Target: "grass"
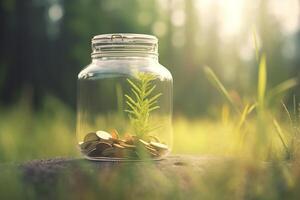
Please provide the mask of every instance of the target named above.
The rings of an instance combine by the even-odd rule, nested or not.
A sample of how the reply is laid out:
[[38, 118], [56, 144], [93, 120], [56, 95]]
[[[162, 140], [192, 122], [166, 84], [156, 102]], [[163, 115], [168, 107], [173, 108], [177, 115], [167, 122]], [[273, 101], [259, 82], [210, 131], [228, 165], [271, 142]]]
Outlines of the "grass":
[[[75, 123], [75, 113], [69, 109], [56, 99], [52, 98], [47, 98], [45, 102], [43, 109], [37, 112], [32, 111], [30, 106], [27, 102], [21, 101], [16, 106], [9, 108], [0, 108], [1, 115], [0, 120], [0, 162], [24, 161], [33, 159], [44, 158], [59, 156], [79, 156], [76, 146]], [[228, 148], [232, 143], [234, 137], [233, 132], [235, 124], [230, 120], [226, 125], [222, 122], [221, 117], [213, 121], [206, 119], [189, 119], [182, 116], [176, 116], [173, 123], [174, 135], [173, 153], [178, 153], [205, 154], [228, 155]]]
[[[253, 36], [256, 53], [256, 59], [258, 63], [258, 71], [257, 94], [256, 101], [249, 103], [245, 103], [240, 109], [234, 101], [225, 87], [214, 72], [209, 67], [205, 67], [204, 71], [208, 79], [212, 84], [225, 98], [233, 110], [236, 111], [236, 115], [237, 121], [234, 127], [238, 127], [234, 131], [239, 139], [238, 144], [243, 142], [244, 149], [250, 150], [250, 151], [256, 158], [263, 159], [267, 159], [267, 160], [276, 158], [282, 159], [282, 156], [287, 159], [293, 157], [295, 152], [290, 149], [294, 149], [294, 142], [292, 141], [298, 140], [299, 134], [288, 134], [284, 135], [281, 126], [276, 119], [274, 112], [279, 110], [277, 109], [271, 109], [274, 104], [276, 107], [276, 102], [279, 98], [278, 97], [297, 85], [298, 83], [297, 79], [293, 78], [285, 81], [267, 91], [267, 59], [264, 52], [260, 57], [257, 42], [255, 30]], [[291, 114], [287, 107], [282, 103], [285, 112], [290, 121], [290, 123], [294, 128], [298, 126], [296, 123], [292, 123]], [[248, 116], [254, 109], [256, 114], [251, 123], [249, 123]], [[294, 99], [294, 115], [296, 116], [295, 110], [297, 106]], [[245, 137], [250, 134], [255, 134], [255, 136]], [[275, 127], [276, 134], [271, 133]], [[269, 127], [273, 122], [273, 128]], [[249, 134], [247, 129], [251, 130]], [[245, 155], [244, 151], [241, 155]], [[286, 142], [289, 140], [293, 142]], [[227, 118], [229, 118], [228, 114]], [[246, 144], [247, 139], [247, 146]]]
[[[10, 109], [1, 109], [0, 125], [0, 162], [20, 161], [59, 156], [79, 156], [76, 146], [75, 129], [75, 113], [66, 108], [65, 106], [55, 99], [50, 98], [45, 101], [44, 108], [40, 111], [36, 112], [32, 112], [29, 105], [25, 102], [21, 102], [16, 106]], [[229, 115], [225, 119], [222, 113], [214, 119], [189, 119], [182, 116], [175, 116], [173, 121], [174, 137], [173, 153], [183, 153], [202, 155], [206, 154], [225, 156], [237, 156], [242, 155], [251, 157], [252, 154], [250, 150], [253, 143], [253, 138], [256, 131], [256, 117], [248, 104], [242, 112], [241, 117], [237, 117], [230, 111]], [[290, 142], [293, 138], [294, 132], [290, 132], [292, 122], [294, 131], [294, 124], [293, 119], [277, 121], [275, 127], [272, 119], [271, 123], [267, 125], [268, 134], [279, 149], [277, 153], [282, 153], [285, 147], [280, 144], [281, 138], [278, 137], [278, 129], [281, 135]], [[282, 106], [282, 111], [281, 115], [286, 116], [286, 112]], [[247, 139], [242, 141], [244, 135]], [[244, 147], [241, 150], [240, 146]]]
[[[43, 108], [37, 112], [33, 112], [29, 102], [25, 100], [21, 100], [17, 105], [9, 109], [0, 108], [1, 113], [0, 122], [0, 162], [18, 161], [57, 156], [78, 156], [75, 139], [75, 113], [54, 98], [46, 98]], [[247, 104], [241, 109], [237, 107], [231, 111], [226, 104], [220, 110], [220, 114], [213, 119], [189, 119], [182, 116], [175, 116], [173, 125], [174, 133], [174, 144], [173, 153], [179, 153], [202, 154], [225, 155], [234, 156], [241, 154], [245, 156], [244, 151], [249, 151], [253, 145], [256, 147], [252, 140], [256, 140], [257, 124], [258, 116], [256, 108], [257, 103]], [[282, 153], [281, 149], [291, 149], [291, 145], [297, 140], [299, 130], [298, 125], [298, 111], [295, 107], [294, 112], [290, 112], [285, 104], [281, 103], [282, 105], [276, 116], [272, 115], [266, 114], [265, 118], [266, 122], [265, 127], [269, 136], [271, 141], [281, 148], [276, 153]], [[223, 85], [224, 93], [229, 94]], [[276, 117], [283, 118], [279, 122]], [[239, 109], [239, 113], [233, 111]], [[243, 149], [238, 148], [242, 145]]]
[[77, 155], [76, 149], [74, 144], [76, 140], [75, 135], [75, 122], [74, 113], [55, 98], [48, 97], [45, 101], [43, 107], [40, 111], [34, 111], [26, 98], [21, 100], [14, 107], [8, 108], [0, 108], [0, 162], [23, 161], [32, 159], [59, 156], [70, 156]]
[[[294, 157], [285, 163], [285, 149], [291, 150], [291, 135], [289, 130], [294, 131], [296, 124], [293, 113], [289, 112], [290, 117], [279, 118], [268, 123], [265, 128], [273, 143], [272, 156], [267, 158], [269, 166], [266, 170], [262, 159], [267, 157], [253, 154], [253, 146], [258, 145], [255, 141], [257, 128], [255, 109], [248, 103], [239, 116], [226, 105], [220, 107], [220, 114], [215, 116], [215, 119], [191, 119], [181, 116], [174, 116], [174, 144], [173, 153], [177, 154], [209, 155], [232, 158], [234, 162], [229, 165], [225, 164], [208, 169], [204, 174], [191, 170], [187, 166], [187, 171], [184, 180], [176, 176], [171, 178], [153, 167], [145, 168], [143, 172], [128, 168], [110, 175], [89, 176], [86, 180], [90, 180], [88, 185], [80, 185], [79, 181], [75, 186], [80, 188], [80, 194], [93, 199], [100, 195], [101, 197], [124, 198], [134, 199], [135, 195], [142, 194], [137, 188], [142, 188], [143, 199], [166, 199], [170, 198], [181, 199], [250, 199], [280, 199], [293, 198], [297, 199], [300, 195], [297, 189], [300, 185], [300, 175], [298, 171], [298, 166], [299, 157], [297, 153], [293, 153]], [[75, 113], [54, 98], [46, 98], [43, 109], [37, 112], [33, 112], [28, 101], [20, 101], [16, 106], [9, 109], [1, 108], [0, 129], [0, 163], [13, 162], [19, 162], [32, 159], [68, 156], [79, 156], [76, 146], [75, 135]], [[19, 199], [25, 196], [35, 199], [35, 190], [31, 188], [30, 193], [23, 188], [17, 170], [11, 169], [0, 172], [0, 198]], [[61, 185], [51, 185], [52, 191], [59, 191], [55, 196], [64, 200], [66, 196], [76, 199], [76, 192], [67, 192], [71, 188], [64, 188], [70, 176], [66, 174]], [[278, 117], [287, 115], [286, 111], [282, 105]], [[106, 181], [108, 176], [110, 177], [110, 181]], [[140, 179], [147, 180], [141, 183]], [[248, 139], [240, 139], [244, 137]]]
[[[79, 192], [72, 191], [64, 181], [70, 180], [68, 174], [62, 176], [62, 184], [50, 186], [57, 198], [64, 199], [68, 198], [75, 199], [84, 196], [89, 199], [94, 199], [107, 195], [116, 199], [133, 199], [138, 195], [142, 195], [144, 199], [299, 199], [300, 176], [299, 169], [300, 154], [299, 147], [299, 114], [300, 110], [295, 96], [292, 110], [283, 102], [281, 97], [291, 88], [297, 84], [297, 79], [288, 80], [271, 89], [267, 89], [267, 67], [266, 56], [262, 56], [259, 61], [257, 96], [255, 101], [245, 101], [243, 107], [236, 104], [230, 94], [214, 72], [209, 68], [204, 69], [213, 86], [217, 88], [225, 99], [224, 104], [218, 107], [219, 111], [213, 119], [204, 118], [190, 119], [183, 116], [175, 116], [173, 121], [174, 137], [173, 153], [177, 154], [210, 155], [229, 158], [234, 162], [209, 168], [202, 174], [187, 167], [185, 178], [164, 174], [149, 163], [149, 167], [139, 170], [128, 168], [108, 174], [103, 173], [86, 177], [89, 185], [81, 185], [80, 181], [72, 184]], [[33, 111], [28, 97], [22, 99], [14, 107], [6, 108], [0, 107], [0, 163], [15, 162], [20, 162], [33, 159], [67, 156], [79, 156], [76, 146], [75, 123], [75, 113], [55, 98], [47, 97], [41, 110]], [[17, 170], [12, 168], [0, 172], [0, 199], [19, 199], [25, 196], [31, 199], [35, 198], [36, 191], [32, 188], [28, 192], [21, 183], [21, 178]]]

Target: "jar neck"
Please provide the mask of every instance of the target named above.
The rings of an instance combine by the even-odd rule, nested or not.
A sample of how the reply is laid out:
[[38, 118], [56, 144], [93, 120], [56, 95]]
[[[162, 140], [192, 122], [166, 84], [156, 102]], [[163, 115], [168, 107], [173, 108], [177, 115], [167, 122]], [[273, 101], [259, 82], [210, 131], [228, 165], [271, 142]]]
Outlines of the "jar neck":
[[133, 54], [135, 55], [125, 54], [121, 54], [123, 55], [117, 54], [111, 54], [107, 55], [103, 55], [95, 57], [96, 56], [92, 56], [92, 61], [94, 62], [106, 60], [139, 60], [152, 61], [158, 62], [158, 56], [156, 55], [141, 55]]
[[104, 46], [102, 46], [97, 49], [94, 48], [92, 53], [91, 56], [92, 59], [117, 59], [115, 58], [122, 59], [128, 59], [132, 58], [141, 59], [151, 59], [158, 60], [158, 56], [157, 49], [151, 49], [157, 47], [151, 47], [148, 49], [141, 49], [146, 47], [144, 46], [129, 46], [121, 45], [117, 47], [115, 46], [106, 47], [108, 46], [102, 47]]
[[130, 34], [111, 34], [107, 35], [103, 35], [95, 36], [92, 40], [92, 53], [91, 55], [92, 59], [128, 59], [132, 58], [139, 59], [151, 59], [158, 60], [158, 45], [157, 38], [153, 36], [146, 35]]

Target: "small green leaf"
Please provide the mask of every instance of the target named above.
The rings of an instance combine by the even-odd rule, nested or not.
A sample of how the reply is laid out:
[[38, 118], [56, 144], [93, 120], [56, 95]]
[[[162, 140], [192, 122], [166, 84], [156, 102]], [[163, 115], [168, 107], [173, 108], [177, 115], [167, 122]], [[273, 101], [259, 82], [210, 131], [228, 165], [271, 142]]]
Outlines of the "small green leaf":
[[152, 102], [151, 103], [147, 102], [149, 107], [151, 107], [156, 104], [157, 104], [158, 101], [157, 100]]
[[163, 93], [160, 93], [156, 95], [151, 98], [150, 98], [148, 103], [150, 104], [158, 99], [162, 94]]
[[135, 89], [139, 94], [141, 91], [136, 84], [135, 84], [129, 79], [127, 79], [127, 80], [134, 90]]
[[145, 97], [146, 97], [151, 94], [156, 87], [156, 85], [155, 85], [145, 93]]
[[131, 89], [131, 90], [136, 97], [138, 101], [141, 101], [139, 94], [133, 89]]
[[135, 114], [136, 113], [130, 110], [123, 110], [126, 112], [131, 114]]
[[129, 101], [134, 105], [139, 108], [140, 108], [140, 105], [131, 98], [130, 96], [126, 95], [125, 96], [127, 99]]
[[160, 108], [159, 106], [157, 106], [150, 108], [149, 111], [150, 112]]
[[139, 113], [138, 112], [134, 105], [133, 106], [130, 102], [126, 101], [126, 103], [135, 113]]

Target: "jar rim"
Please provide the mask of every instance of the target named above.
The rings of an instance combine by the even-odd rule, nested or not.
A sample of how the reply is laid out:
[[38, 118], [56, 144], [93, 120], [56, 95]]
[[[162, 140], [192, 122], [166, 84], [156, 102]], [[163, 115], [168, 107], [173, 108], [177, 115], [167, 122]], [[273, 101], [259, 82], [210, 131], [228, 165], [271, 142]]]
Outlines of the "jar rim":
[[145, 34], [127, 33], [113, 33], [111, 34], [103, 34], [97, 35], [92, 38], [92, 44], [93, 42], [98, 43], [121, 43], [143, 43], [154, 44], [158, 42], [158, 38], [152, 35]]
[[140, 57], [151, 56], [157, 58], [158, 54], [158, 40], [155, 36], [151, 35], [144, 34], [126, 33], [113, 33], [111, 34], [105, 34], [97, 35], [92, 38], [92, 55], [91, 53], [92, 58], [111, 57], [116, 57], [136, 56]]

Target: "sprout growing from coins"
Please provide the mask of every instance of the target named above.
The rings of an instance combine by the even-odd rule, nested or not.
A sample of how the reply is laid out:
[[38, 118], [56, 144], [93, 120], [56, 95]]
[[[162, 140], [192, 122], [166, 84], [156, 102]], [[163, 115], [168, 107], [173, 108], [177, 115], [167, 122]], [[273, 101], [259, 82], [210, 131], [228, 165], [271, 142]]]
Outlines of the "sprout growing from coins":
[[168, 146], [160, 142], [158, 138], [149, 134], [153, 131], [161, 127], [159, 126], [153, 126], [150, 122], [151, 112], [160, 108], [158, 105], [158, 100], [162, 93], [154, 93], [156, 86], [153, 82], [156, 78], [153, 74], [138, 73], [135, 80], [127, 79], [128, 85], [129, 83], [132, 96], [125, 94], [126, 102], [128, 109], [125, 110], [126, 114], [127, 112], [135, 135], [125, 134], [124, 138], [121, 139], [116, 129], [109, 133], [101, 130], [96, 132], [92, 132], [87, 134], [80, 146], [82, 153], [91, 158], [103, 158], [130, 159], [157, 158], [166, 154], [169, 150]]
[[156, 85], [152, 82], [157, 78], [151, 74], [141, 73], [137, 73], [137, 79], [136, 83], [129, 79], [127, 81], [131, 87], [131, 91], [134, 96], [132, 97], [126, 94], [126, 103], [130, 108], [124, 111], [127, 112], [135, 133], [138, 137], [143, 138], [147, 137], [150, 132], [160, 127], [158, 126], [151, 126], [149, 120], [151, 112], [160, 108], [157, 104], [157, 102], [162, 93], [154, 94], [153, 93], [156, 87]]

